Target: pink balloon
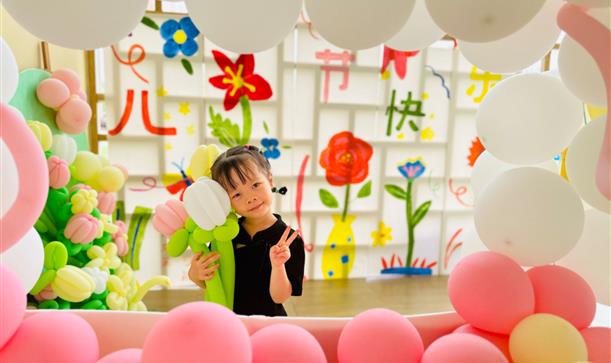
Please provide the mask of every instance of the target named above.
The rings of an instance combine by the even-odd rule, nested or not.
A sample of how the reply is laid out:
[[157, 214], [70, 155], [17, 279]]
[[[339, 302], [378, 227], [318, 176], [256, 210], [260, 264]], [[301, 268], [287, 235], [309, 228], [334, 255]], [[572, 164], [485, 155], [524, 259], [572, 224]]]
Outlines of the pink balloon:
[[90, 214], [80, 213], [72, 216], [69, 220], [64, 231], [64, 236], [72, 242], [76, 244], [87, 244], [94, 240], [98, 233], [98, 220]]
[[383, 362], [388, 363], [400, 362], [407, 363], [419, 363], [424, 349], [422, 340], [417, 330], [407, 318], [391, 310], [378, 308], [368, 310], [355, 316], [343, 329], [340, 335], [337, 348], [339, 363]]
[[176, 231], [184, 226], [185, 222], [188, 218], [188, 215], [184, 207], [183, 203], [177, 200], [169, 200], [164, 204], [160, 204], [156, 206], [153, 220], [153, 224], [157, 231], [169, 238]]
[[0, 350], [14, 334], [21, 323], [25, 312], [27, 302], [26, 299], [26, 293], [20, 280], [14, 272], [0, 264], [0, 342]]
[[[607, 98], [607, 107], [611, 107], [611, 56], [609, 50], [609, 45], [611, 42], [611, 33], [608, 28], [589, 15], [584, 8], [573, 4], [565, 4], [558, 13], [557, 20], [559, 27], [580, 44], [593, 58], [597, 64], [605, 83]], [[607, 117], [603, 139], [596, 170], [596, 185], [601, 192], [607, 199], [611, 200], [611, 113], [607, 113]]]
[[509, 348], [509, 336], [487, 332], [483, 330], [478, 329], [469, 324], [465, 324], [455, 329], [453, 333], [461, 333], [472, 334], [480, 337], [485, 339], [496, 346], [503, 354], [510, 363], [512, 362], [510, 353]]
[[127, 241], [127, 227], [123, 221], [118, 220], [114, 223], [117, 225], [118, 229], [116, 233], [112, 235], [114, 241], [117, 246], [117, 252], [118, 256], [124, 256], [127, 254], [129, 247]]
[[124, 349], [110, 353], [99, 360], [97, 363], [140, 363], [142, 354], [142, 349], [136, 348], [130, 348], [128, 349]]
[[127, 180], [129, 175], [126, 167], [120, 164], [116, 164], [112, 165], [114, 166], [120, 170], [123, 174], [124, 175], [124, 179]]
[[586, 343], [588, 350], [588, 360], [592, 363], [611, 363], [611, 328], [603, 327], [591, 327], [580, 331]]
[[77, 74], [73, 71], [69, 69], [59, 69], [51, 74], [52, 78], [62, 81], [69, 89], [71, 94], [77, 94], [80, 90], [80, 80]]
[[143, 346], [142, 363], [155, 363], [180, 362], [184, 363], [197, 362], [219, 362], [250, 363], [252, 359], [252, 351], [249, 334], [244, 325], [232, 311], [218, 304], [206, 302], [194, 302], [182, 305], [172, 310], [155, 324], [147, 336]]
[[64, 187], [70, 180], [71, 175], [66, 161], [61, 159], [56, 156], [51, 156], [47, 161], [49, 173], [49, 183], [50, 187], [57, 189]]
[[526, 272], [531, 281], [535, 295], [535, 313], [549, 313], [560, 317], [566, 320], [579, 330], [583, 329], [589, 326], [593, 320], [596, 310], [596, 298], [593, 291], [585, 280], [580, 276], [571, 270], [564, 267], [552, 265], [546, 265], [532, 268]]
[[97, 193], [98, 205], [97, 207], [100, 212], [104, 214], [111, 215], [114, 213], [116, 205], [116, 193], [112, 192], [104, 192], [102, 191]]
[[92, 115], [91, 107], [84, 101], [79, 98], [71, 98], [61, 107], [56, 115], [56, 122], [59, 129], [66, 133], [73, 134], [78, 134], [85, 131]]
[[86, 320], [72, 313], [60, 311], [50, 311], [36, 314], [24, 320], [13, 337], [0, 352], [0, 362], [51, 362], [74, 363], [91, 363], [96, 362], [99, 356], [99, 348], [96, 333]]
[[45, 106], [51, 108], [58, 108], [68, 100], [70, 96], [70, 91], [66, 85], [61, 81], [57, 79], [52, 78], [48, 78], [40, 82], [36, 89], [37, 99]]
[[464, 258], [459, 262], [450, 275], [448, 282], [448, 293], [453, 306], [461, 317], [477, 328], [496, 333], [509, 334], [515, 325], [528, 315], [534, 313], [535, 304], [533, 288], [526, 273], [517, 263], [507, 256], [494, 252], [486, 251], [472, 254]]
[[313, 335], [303, 328], [296, 325], [286, 324], [275, 324], [266, 327], [254, 333], [251, 337], [253, 356], [253, 363], [283, 363], [287, 362], [296, 363], [325, 363], [327, 362], [324, 352], [316, 339]]
[[85, 93], [81, 90], [80, 89], [77, 93], [77, 96], [84, 101], [87, 102], [87, 97]]
[[10, 151], [16, 165], [18, 175], [9, 175], [0, 169], [0, 183], [4, 183], [4, 178], [11, 178], [18, 177], [19, 183], [19, 190], [15, 201], [0, 220], [0, 231], [2, 231], [2, 238], [0, 238], [0, 252], [4, 251], [20, 240], [33, 225], [41, 214], [47, 199], [49, 182], [46, 158], [37, 139], [17, 112], [0, 102], [0, 137]]
[[456, 333], [441, 337], [430, 345], [424, 353], [421, 363], [508, 363], [507, 359], [500, 350], [496, 348], [493, 344], [482, 338], [471, 334]]

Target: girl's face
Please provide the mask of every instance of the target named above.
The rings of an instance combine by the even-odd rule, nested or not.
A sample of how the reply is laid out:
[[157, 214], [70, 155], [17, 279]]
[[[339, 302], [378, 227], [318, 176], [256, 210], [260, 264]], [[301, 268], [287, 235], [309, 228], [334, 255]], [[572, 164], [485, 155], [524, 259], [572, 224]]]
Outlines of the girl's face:
[[243, 183], [236, 173], [232, 171], [231, 176], [232, 180], [235, 181], [236, 188], [234, 190], [230, 185], [228, 191], [232, 207], [239, 215], [248, 218], [258, 218], [266, 216], [271, 213], [271, 206], [273, 198], [271, 190], [272, 186], [272, 180], [271, 175], [264, 175], [258, 168], [253, 167]]

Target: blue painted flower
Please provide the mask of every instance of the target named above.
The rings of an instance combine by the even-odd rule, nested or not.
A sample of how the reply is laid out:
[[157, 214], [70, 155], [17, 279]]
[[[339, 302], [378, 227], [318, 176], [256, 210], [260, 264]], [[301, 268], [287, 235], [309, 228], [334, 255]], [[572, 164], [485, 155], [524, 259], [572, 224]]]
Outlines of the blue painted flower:
[[426, 168], [419, 157], [418, 159], [408, 159], [402, 163], [398, 165], [398, 170], [403, 176], [409, 180], [414, 180], [421, 176], [425, 172]]
[[189, 17], [185, 17], [178, 21], [171, 19], [165, 21], [160, 28], [160, 33], [162, 37], [166, 42], [163, 47], [163, 52], [166, 57], [171, 58], [175, 57], [180, 51], [186, 56], [193, 56], [198, 50], [198, 45], [195, 39], [200, 33]]
[[262, 147], [263, 145], [264, 150], [263, 154], [266, 159], [276, 159], [280, 157], [281, 153], [280, 154], [280, 150], [278, 147], [279, 143], [278, 139], [274, 138], [263, 138], [261, 141]]

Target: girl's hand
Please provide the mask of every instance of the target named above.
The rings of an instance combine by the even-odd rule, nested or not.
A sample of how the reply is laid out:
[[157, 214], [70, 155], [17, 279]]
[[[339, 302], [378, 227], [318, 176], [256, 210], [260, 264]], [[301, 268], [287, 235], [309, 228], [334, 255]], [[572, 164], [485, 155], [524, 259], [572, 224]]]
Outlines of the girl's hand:
[[289, 237], [289, 233], [291, 232], [290, 226], [287, 226], [282, 236], [276, 245], [272, 246], [270, 250], [269, 256], [271, 261], [272, 267], [279, 267], [283, 265], [288, 261], [291, 255], [289, 250], [290, 245], [299, 235], [299, 231], [294, 231]]
[[202, 281], [209, 281], [214, 277], [215, 271], [219, 268], [219, 263], [213, 263], [221, 257], [217, 252], [213, 252], [203, 256], [201, 251], [192, 257], [189, 271], [188, 275], [191, 280], [199, 286], [202, 286]]

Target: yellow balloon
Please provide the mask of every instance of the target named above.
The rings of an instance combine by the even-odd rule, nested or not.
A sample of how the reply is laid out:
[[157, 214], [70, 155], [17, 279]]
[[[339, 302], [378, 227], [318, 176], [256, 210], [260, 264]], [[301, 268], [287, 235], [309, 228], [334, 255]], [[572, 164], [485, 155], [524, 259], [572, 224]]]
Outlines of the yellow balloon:
[[66, 265], [57, 271], [56, 276], [51, 285], [55, 293], [64, 300], [71, 302], [79, 302], [84, 300], [91, 296], [95, 288], [95, 284], [92, 277], [78, 267], [70, 265]]
[[518, 323], [511, 333], [509, 343], [510, 353], [514, 363], [573, 363], [577, 361], [588, 361], [588, 356], [587, 347], [583, 338], [577, 329], [571, 324], [565, 320], [557, 316], [550, 314], [532, 314]]
[[52, 133], [48, 125], [38, 121], [27, 121], [27, 123], [30, 128], [40, 143], [42, 147], [43, 151], [48, 151], [52, 147], [53, 137]]
[[122, 171], [118, 168], [114, 166], [106, 166], [101, 169], [97, 176], [97, 181], [102, 191], [109, 192], [115, 192], [121, 189], [125, 181], [124, 175]]
[[88, 151], [78, 151], [76, 157], [71, 168], [72, 176], [76, 179], [80, 181], [86, 181], [90, 179], [96, 175], [100, 170], [102, 166], [101, 162], [97, 155], [92, 153]]
[[217, 158], [220, 152], [218, 148], [214, 143], [209, 145], [201, 145], [196, 149], [191, 158], [189, 169], [190, 169], [192, 178], [195, 180], [203, 176], [211, 177], [211, 173], [210, 169]]

